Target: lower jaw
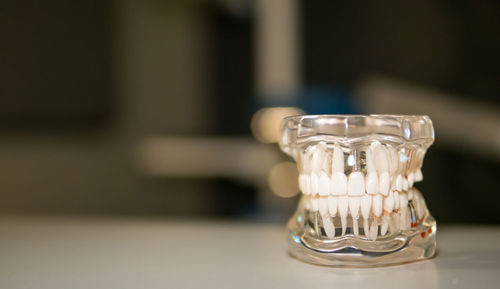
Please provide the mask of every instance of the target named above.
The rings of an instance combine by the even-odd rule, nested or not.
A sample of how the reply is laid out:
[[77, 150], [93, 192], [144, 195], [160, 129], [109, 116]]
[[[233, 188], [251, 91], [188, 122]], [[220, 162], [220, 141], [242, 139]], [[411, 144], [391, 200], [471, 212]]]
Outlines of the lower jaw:
[[[341, 267], [369, 267], [390, 265], [410, 262], [429, 258], [434, 255], [436, 246], [436, 223], [425, 206], [425, 202], [417, 202], [410, 200], [407, 209], [402, 208], [387, 215], [378, 217], [372, 216], [366, 220], [360, 218], [358, 223], [351, 219], [345, 224], [346, 228], [342, 229], [340, 225], [340, 217], [330, 218], [335, 227], [335, 238], [327, 236], [323, 224], [322, 217], [318, 211], [313, 211], [301, 201], [298, 209], [288, 224], [288, 247], [290, 255], [305, 262], [321, 265]], [[371, 231], [365, 233], [363, 222], [368, 222]], [[422, 200], [423, 198], [418, 190], [414, 189], [412, 193]], [[387, 227], [382, 230], [383, 222]], [[377, 234], [373, 235], [375, 229]], [[358, 226], [357, 230], [353, 225]]]

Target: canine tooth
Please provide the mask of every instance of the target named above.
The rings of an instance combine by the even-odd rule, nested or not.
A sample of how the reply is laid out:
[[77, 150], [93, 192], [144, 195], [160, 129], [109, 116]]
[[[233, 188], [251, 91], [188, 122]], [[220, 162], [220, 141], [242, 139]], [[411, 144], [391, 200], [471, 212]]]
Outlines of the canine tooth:
[[333, 195], [345, 195], [347, 192], [347, 178], [345, 174], [340, 172], [334, 172], [332, 176], [332, 178], [331, 191]]
[[348, 192], [349, 196], [360, 196], [364, 195], [365, 191], [364, 176], [361, 172], [354, 172], [350, 174], [348, 182]]
[[310, 176], [310, 181], [311, 195], [316, 195], [318, 194], [319, 186], [319, 176], [314, 172], [312, 172]]
[[319, 211], [322, 216], [326, 216], [328, 213], [328, 201], [327, 197], [320, 197], [319, 200]]
[[311, 198], [311, 204], [312, 210], [316, 212], [319, 211], [319, 198], [316, 196]]
[[370, 230], [368, 218], [364, 218], [363, 221], [363, 226], [365, 235], [368, 239], [370, 236]]
[[349, 198], [346, 196], [341, 196], [343, 197], [339, 197], [338, 204], [338, 208], [339, 214], [341, 218], [342, 230], [342, 235], [344, 235], [346, 231], [347, 225], [347, 218], [349, 202]]
[[323, 220], [323, 226], [328, 237], [332, 239], [335, 237], [335, 227], [330, 217], [328, 216], [324, 216], [322, 220]]
[[359, 227], [358, 220], [357, 218], [353, 218], [352, 221], [353, 234], [356, 236], [359, 236]]
[[328, 196], [330, 193], [330, 179], [326, 173], [324, 172], [322, 172], [319, 179], [319, 187], [318, 185], [319, 195], [322, 196]]
[[414, 182], [419, 182], [423, 180], [423, 175], [421, 169], [422, 168], [418, 168], [415, 173], [414, 176]]
[[391, 213], [393, 211], [394, 207], [394, 197], [391, 191], [384, 199], [384, 204], [383, 202], [384, 210], [385, 212]]
[[335, 145], [333, 150], [332, 167], [332, 172], [337, 172], [344, 173], [344, 155], [342, 150], [339, 145]]
[[382, 213], [383, 207], [383, 196], [380, 194], [376, 194], [378, 195], [374, 195], [372, 199], [372, 205], [373, 213], [376, 217], [380, 217]]
[[407, 194], [408, 201], [409, 200], [413, 200], [414, 196], [413, 190], [409, 190]]
[[368, 172], [367, 177], [366, 175], [366, 180], [365, 184], [366, 190], [367, 193], [373, 195], [377, 193], [379, 188], [378, 179], [378, 177], [376, 173], [372, 171], [373, 172]]
[[408, 184], [409, 188], [413, 187], [414, 181], [414, 176], [413, 172], [412, 172], [408, 174]]
[[328, 207], [330, 215], [330, 216], [335, 217], [335, 216], [337, 212], [338, 204], [338, 198], [333, 196], [329, 196], [328, 199]]
[[403, 190], [406, 191], [407, 191], [409, 187], [408, 181], [405, 177], [403, 180]]
[[311, 162], [312, 170], [316, 170], [320, 169], [322, 164], [323, 158], [322, 153], [322, 149], [320, 146], [316, 146], [315, 150], [312, 153]]
[[388, 172], [383, 172], [379, 177], [379, 190], [382, 195], [387, 196], [389, 192], [390, 186], [390, 177]]
[[365, 151], [366, 161], [366, 171], [369, 172], [374, 172], [376, 170], [374, 164], [373, 157], [371, 149], [369, 149]]
[[384, 172], [387, 172], [389, 169], [388, 157], [385, 148], [378, 142], [372, 142], [371, 147], [373, 155], [374, 164], [376, 168], [378, 173], [380, 174]]

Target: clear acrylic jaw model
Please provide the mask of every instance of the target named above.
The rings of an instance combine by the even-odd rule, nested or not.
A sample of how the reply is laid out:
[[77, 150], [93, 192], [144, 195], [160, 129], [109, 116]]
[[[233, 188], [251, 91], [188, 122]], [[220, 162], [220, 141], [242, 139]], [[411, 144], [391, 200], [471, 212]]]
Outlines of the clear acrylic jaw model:
[[403, 263], [433, 257], [436, 246], [436, 223], [428, 211], [423, 196], [412, 184], [423, 180], [421, 169], [426, 149], [434, 142], [434, 132], [431, 120], [426, 116], [382, 115], [305, 115], [286, 118], [283, 123], [280, 148], [295, 159], [299, 172], [299, 184], [302, 194], [297, 210], [287, 225], [288, 232], [289, 254], [306, 262], [330, 266], [377, 266]]

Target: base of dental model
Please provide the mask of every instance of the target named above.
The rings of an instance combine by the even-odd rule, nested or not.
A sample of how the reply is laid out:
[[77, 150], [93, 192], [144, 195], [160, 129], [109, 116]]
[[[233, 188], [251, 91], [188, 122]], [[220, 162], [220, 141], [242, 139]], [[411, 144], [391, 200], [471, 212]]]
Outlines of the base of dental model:
[[426, 116], [380, 115], [307, 115], [286, 118], [283, 123], [282, 136], [280, 143], [282, 150], [294, 158], [299, 170], [299, 187], [303, 194], [296, 212], [288, 224], [290, 254], [298, 259], [317, 264], [333, 266], [376, 266], [408, 262], [433, 257], [436, 245], [436, 223], [428, 211], [422, 194], [414, 187], [414, 183], [424, 180], [421, 169], [425, 152], [435, 139], [431, 120]]

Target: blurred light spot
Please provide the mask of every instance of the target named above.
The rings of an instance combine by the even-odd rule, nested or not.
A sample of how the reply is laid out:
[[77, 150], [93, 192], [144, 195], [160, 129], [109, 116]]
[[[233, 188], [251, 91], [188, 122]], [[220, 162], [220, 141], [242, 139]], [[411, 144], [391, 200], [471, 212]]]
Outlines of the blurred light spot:
[[301, 109], [293, 107], [272, 107], [270, 108], [264, 108], [257, 111], [253, 116], [251, 122], [251, 130], [255, 138], [261, 142], [266, 143], [275, 143], [279, 141], [280, 135], [280, 129], [282, 120], [286, 117], [296, 115], [305, 114]]
[[409, 159], [408, 158], [405, 154], [400, 154], [400, 162], [405, 162]]
[[294, 196], [299, 193], [298, 182], [298, 172], [295, 164], [291, 162], [280, 162], [273, 166], [269, 173], [268, 180], [269, 186], [272, 192], [276, 195], [283, 198], [289, 198]]
[[353, 155], [349, 155], [347, 161], [348, 166], [354, 166], [355, 162], [354, 157]]
[[296, 243], [300, 244], [301, 242], [300, 238], [298, 236], [294, 235], [292, 235], [292, 237]]

